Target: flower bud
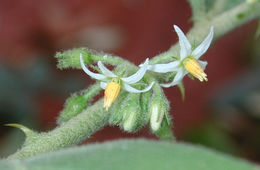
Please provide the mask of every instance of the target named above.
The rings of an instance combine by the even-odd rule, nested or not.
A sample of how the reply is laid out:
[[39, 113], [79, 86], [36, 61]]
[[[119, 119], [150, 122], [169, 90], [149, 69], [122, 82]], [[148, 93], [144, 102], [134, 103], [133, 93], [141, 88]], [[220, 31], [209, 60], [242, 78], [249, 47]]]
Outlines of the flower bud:
[[89, 89], [78, 94], [74, 94], [66, 100], [64, 107], [64, 108], [61, 112], [58, 118], [58, 123], [60, 124], [66, 122], [83, 111], [87, 106], [89, 101], [96, 95], [99, 93], [100, 89], [101, 89], [99, 84], [98, 84], [91, 86]]
[[162, 122], [165, 116], [166, 115], [168, 114], [169, 106], [168, 102], [162, 90], [157, 83], [153, 88], [153, 93], [150, 105], [150, 126], [153, 132], [154, 132], [160, 129], [161, 125]]
[[84, 96], [73, 95], [67, 99], [63, 110], [61, 112], [58, 118], [58, 123], [60, 124], [69, 120], [73, 117], [80, 113], [81, 111], [85, 109], [87, 105], [87, 101], [85, 100]]
[[91, 61], [91, 50], [90, 50], [86, 48], [76, 48], [74, 49], [62, 52], [58, 52], [55, 56], [58, 60], [58, 65], [56, 66], [60, 69], [71, 68], [81, 68], [79, 56], [80, 56], [81, 53], [84, 59], [86, 65], [87, 64]]
[[137, 126], [136, 128], [137, 130], [140, 129], [147, 124], [150, 118], [149, 111], [149, 106], [151, 95], [151, 91], [147, 91], [149, 92], [141, 93], [140, 96], [140, 101], [141, 113], [137, 122]]
[[120, 125], [124, 130], [128, 132], [132, 132], [136, 131], [137, 123], [138, 120], [141, 113], [140, 102], [139, 103], [140, 98], [140, 94], [136, 93], [129, 93], [127, 97], [122, 105], [122, 110], [121, 110], [123, 115], [123, 119]]

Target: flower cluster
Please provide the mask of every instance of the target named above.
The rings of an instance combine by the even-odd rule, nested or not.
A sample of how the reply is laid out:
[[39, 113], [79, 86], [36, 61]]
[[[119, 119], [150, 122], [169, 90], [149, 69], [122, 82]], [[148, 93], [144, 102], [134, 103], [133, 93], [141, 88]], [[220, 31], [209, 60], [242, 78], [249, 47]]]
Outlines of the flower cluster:
[[146, 60], [142, 67], [134, 74], [128, 77], [122, 77], [119, 75], [115, 74], [105, 67], [101, 61], [98, 61], [98, 66], [102, 74], [96, 73], [91, 72], [85, 65], [83, 59], [82, 54], [80, 54], [80, 61], [82, 68], [86, 74], [87, 74], [93, 78], [100, 81], [100, 84], [101, 88], [105, 89], [104, 109], [105, 107], [107, 111], [109, 107], [110, 107], [117, 97], [120, 91], [122, 86], [124, 90], [125, 90], [132, 93], [140, 93], [148, 91], [152, 88], [152, 87], [154, 83], [153, 81], [149, 86], [142, 90], [139, 90], [129, 85], [136, 83], [142, 79], [146, 72], [147, 71], [149, 59], [146, 59]]
[[[162, 73], [167, 73], [171, 72], [176, 74], [175, 75], [172, 81], [164, 84], [160, 84], [160, 86], [165, 88], [177, 85], [181, 82], [185, 75], [189, 74], [194, 77], [202, 81], [208, 81], [207, 76], [204, 71], [204, 70], [208, 62], [199, 60], [202, 55], [206, 52], [210, 45], [213, 38], [214, 30], [213, 26], [210, 28], [210, 32], [200, 45], [193, 49], [191, 44], [187, 38], [178, 26], [174, 25], [174, 28], [179, 38], [180, 52], [179, 57], [175, 58], [172, 62], [168, 63], [160, 64], [149, 65], [149, 58], [143, 64], [139, 65], [139, 70], [131, 76], [125, 77], [121, 75], [117, 75], [105, 67], [100, 60], [97, 64], [99, 69], [102, 74], [93, 72], [88, 69], [85, 65], [83, 59], [82, 54], [80, 54], [80, 60], [81, 66], [85, 73], [97, 80], [100, 81], [100, 87], [105, 90], [104, 95], [104, 108], [108, 111], [109, 107], [111, 106], [118, 96], [121, 90], [121, 88], [131, 93], [141, 93], [149, 91], [153, 86], [155, 82], [150, 82], [150, 84], [145, 88], [141, 90], [135, 88], [131, 86], [141, 80], [148, 70], [153, 72]], [[160, 121], [150, 122], [152, 127], [156, 127], [155, 130], [160, 126], [157, 125], [161, 123], [163, 114], [158, 113], [156, 117], [155, 111], [159, 112], [157, 105], [156, 108], [152, 108], [152, 104], [150, 110], [152, 110], [153, 116]], [[156, 118], [160, 116], [160, 119]], [[108, 56], [104, 56], [105, 58]]]

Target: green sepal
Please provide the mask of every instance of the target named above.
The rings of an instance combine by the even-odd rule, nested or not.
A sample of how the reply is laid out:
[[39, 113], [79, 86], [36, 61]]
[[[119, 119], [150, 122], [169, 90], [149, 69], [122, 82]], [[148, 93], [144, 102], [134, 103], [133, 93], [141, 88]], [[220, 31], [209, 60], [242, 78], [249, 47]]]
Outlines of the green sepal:
[[101, 89], [99, 84], [92, 85], [89, 89], [81, 91], [80, 93], [76, 93], [72, 95], [66, 101], [64, 107], [65, 108], [61, 111], [57, 121], [59, 125], [60, 124], [66, 122], [80, 113], [86, 108], [91, 99], [99, 93]]
[[27, 136], [29, 136], [35, 133], [35, 132], [23, 125], [14, 123], [9, 123], [11, 124], [5, 124], [4, 126], [14, 127], [19, 129]]
[[175, 140], [175, 139], [172, 128], [172, 124], [167, 121], [169, 119], [170, 121], [169, 115], [166, 116], [169, 118], [163, 119], [163, 120], [161, 124], [161, 128], [155, 132], [154, 132], [156, 136], [158, 136], [160, 139], [165, 140]]
[[149, 106], [151, 95], [151, 91], [147, 91], [149, 92], [141, 93], [140, 96], [140, 104], [141, 110], [139, 118], [137, 122], [136, 129], [138, 130], [142, 128], [144, 126], [149, 122], [150, 115], [149, 114]]
[[109, 109], [110, 115], [109, 120], [108, 120], [110, 125], [119, 125], [121, 122], [123, 118], [122, 105], [125, 99], [128, 94], [129, 93], [125, 91], [121, 91], [119, 95], [115, 101]]

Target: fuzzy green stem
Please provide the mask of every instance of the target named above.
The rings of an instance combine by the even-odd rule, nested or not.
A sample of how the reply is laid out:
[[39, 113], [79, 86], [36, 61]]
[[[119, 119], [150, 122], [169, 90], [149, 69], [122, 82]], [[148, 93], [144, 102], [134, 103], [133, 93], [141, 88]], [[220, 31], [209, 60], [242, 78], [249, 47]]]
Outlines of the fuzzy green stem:
[[42, 133], [32, 136], [27, 136], [28, 144], [26, 141], [23, 147], [14, 154], [9, 157], [9, 159], [22, 159], [36, 155], [42, 153], [57, 150], [61, 148], [73, 145], [78, 143], [87, 138], [94, 133], [107, 124], [109, 116], [108, 112], [105, 111], [102, 106], [104, 100], [99, 100], [99, 101], [72, 119], [51, 131], [50, 132]]

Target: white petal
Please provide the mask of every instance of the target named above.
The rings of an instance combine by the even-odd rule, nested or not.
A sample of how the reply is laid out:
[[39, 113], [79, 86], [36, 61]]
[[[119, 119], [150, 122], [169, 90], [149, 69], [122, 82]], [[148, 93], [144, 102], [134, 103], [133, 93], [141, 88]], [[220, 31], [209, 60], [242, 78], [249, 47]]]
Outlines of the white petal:
[[142, 79], [146, 72], [149, 65], [148, 66], [149, 59], [147, 58], [145, 62], [136, 73], [130, 76], [125, 78], [121, 78], [122, 80], [128, 84], [132, 84], [137, 82]]
[[210, 29], [210, 33], [208, 35], [198, 47], [196, 47], [196, 48], [192, 53], [191, 55], [195, 57], [197, 59], [198, 59], [206, 52], [210, 45], [214, 35], [214, 29], [213, 25]]
[[198, 60], [198, 62], [203, 69], [204, 71], [208, 63], [205, 61]]
[[159, 85], [166, 88], [176, 85], [182, 80], [185, 75], [185, 73], [183, 69], [179, 69], [172, 82], [171, 83], [161, 84]]
[[153, 81], [149, 86], [142, 90], [137, 90], [139, 89], [134, 88], [131, 86], [125, 83], [123, 85], [124, 89], [129, 92], [136, 93], [140, 93], [149, 91], [152, 87], [154, 83]]
[[105, 89], [108, 83], [104, 82], [100, 82], [100, 87], [103, 89]]
[[98, 61], [98, 66], [101, 71], [105, 76], [110, 77], [117, 77], [115, 74], [105, 67], [101, 61]]
[[84, 63], [83, 58], [81, 53], [80, 55], [80, 62], [81, 66], [85, 73], [92, 77], [93, 78], [99, 80], [106, 80], [107, 77], [101, 74], [90, 72], [92, 71], [88, 70]]
[[163, 73], [172, 72], [177, 70], [180, 63], [180, 61], [173, 61], [175, 62], [171, 62], [167, 64], [161, 64], [149, 65], [148, 70], [150, 70], [154, 72]]
[[190, 43], [183, 32], [182, 31], [178, 26], [174, 25], [174, 28], [179, 38], [180, 50], [180, 59], [182, 60], [188, 55], [190, 55], [191, 51], [191, 45]]

